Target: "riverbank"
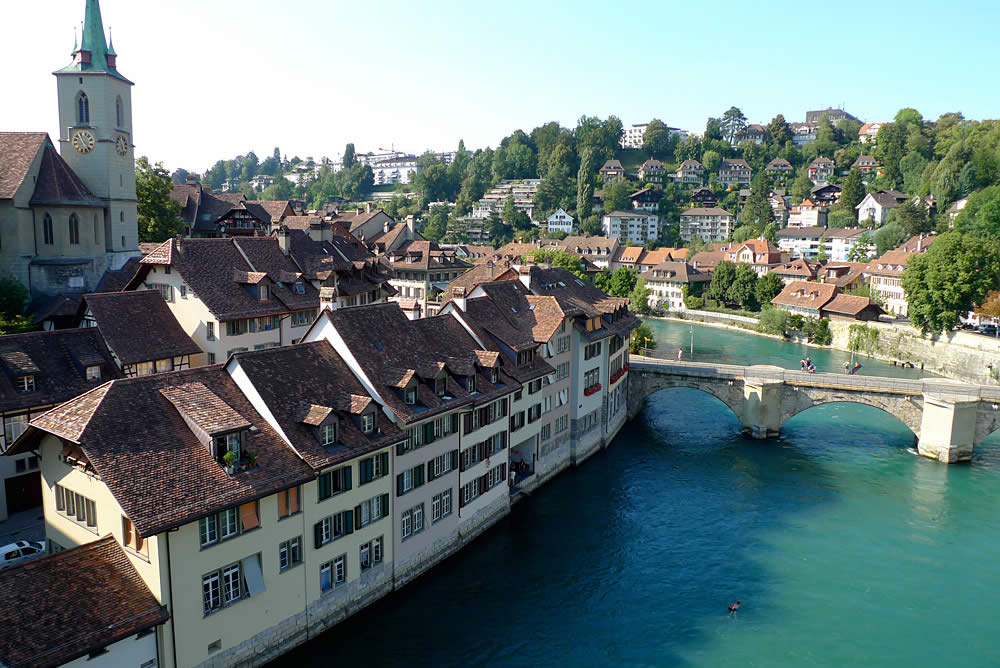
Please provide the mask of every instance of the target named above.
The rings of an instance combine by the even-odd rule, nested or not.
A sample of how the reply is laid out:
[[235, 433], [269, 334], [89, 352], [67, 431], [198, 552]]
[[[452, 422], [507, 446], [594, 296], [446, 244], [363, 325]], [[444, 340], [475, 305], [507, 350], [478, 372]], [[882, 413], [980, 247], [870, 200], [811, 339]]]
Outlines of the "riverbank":
[[1000, 340], [965, 331], [954, 331], [934, 339], [922, 336], [916, 328], [904, 323], [829, 321], [833, 340], [830, 346], [820, 346], [803, 341], [760, 332], [752, 328], [753, 318], [712, 312], [688, 311], [676, 315], [660, 316], [647, 316], [652, 320], [660, 320], [691, 323], [748, 333], [756, 336], [786, 341], [809, 347], [850, 352], [851, 326], [856, 324], [868, 327], [869, 332], [864, 349], [855, 353], [895, 365], [920, 369], [957, 380], [981, 384], [997, 384], [1000, 367]]

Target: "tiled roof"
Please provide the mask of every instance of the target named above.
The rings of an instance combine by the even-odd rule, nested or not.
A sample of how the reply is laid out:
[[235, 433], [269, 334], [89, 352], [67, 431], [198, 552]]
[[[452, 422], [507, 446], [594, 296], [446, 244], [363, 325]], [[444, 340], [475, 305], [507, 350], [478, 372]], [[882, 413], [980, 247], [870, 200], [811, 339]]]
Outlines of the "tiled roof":
[[809, 281], [793, 281], [783, 288], [782, 292], [770, 302], [774, 305], [789, 306], [818, 310], [824, 307], [837, 294], [837, 286], [827, 283], [820, 283]]
[[382, 259], [389, 266], [412, 270], [430, 270], [451, 268], [462, 269], [472, 266], [457, 256], [453, 250], [442, 250], [436, 242], [421, 240], [415, 240], [408, 242], [398, 249], [391, 252]]
[[803, 258], [797, 258], [797, 259], [773, 269], [771, 271], [779, 274], [797, 276], [801, 276], [809, 278], [814, 278], [816, 274], [816, 270], [813, 265]]
[[[373, 400], [327, 340], [287, 347], [236, 354], [234, 359], [245, 373], [289, 441], [310, 466], [318, 470], [358, 456], [401, 440], [405, 435], [379, 410], [375, 411], [377, 431], [372, 434], [363, 434], [359, 416]], [[331, 447], [322, 445], [314, 428], [324, 422], [331, 413], [336, 414], [338, 425], [337, 445]]]
[[457, 296], [456, 290], [460, 288], [465, 290], [465, 295], [469, 294], [475, 287], [483, 283], [500, 279], [513, 268], [510, 260], [487, 260], [473, 265], [470, 269], [464, 272], [450, 282], [440, 298], [443, 303]]
[[[304, 282], [304, 294], [297, 294], [290, 285], [277, 285], [283, 272], [298, 272], [293, 261], [282, 253], [275, 237], [235, 237], [220, 239], [187, 239], [167, 241], [158, 249], [141, 260], [141, 269], [128, 285], [128, 289], [137, 289], [145, 280], [152, 265], [169, 265], [178, 272], [191, 289], [219, 321], [273, 315], [319, 306], [319, 292], [308, 282]], [[234, 280], [235, 271], [249, 273], [266, 273], [271, 281], [271, 299], [261, 302], [245, 288], [243, 284]]]
[[[461, 406], [490, 400], [514, 390], [516, 385], [507, 373], [501, 370], [501, 385], [494, 386], [485, 372], [477, 375], [477, 394], [469, 394], [453, 374], [447, 377], [447, 400], [437, 397], [428, 382], [444, 367], [453, 372], [455, 365], [465, 366], [471, 371], [479, 360], [475, 352], [480, 347], [459, 322], [451, 314], [411, 321], [395, 303], [370, 305], [365, 307], [322, 311], [320, 318], [326, 318], [335, 328], [359, 363], [362, 371], [376, 389], [387, 407], [405, 422], [423, 419]], [[401, 379], [412, 370], [421, 381], [417, 388], [417, 405], [406, 404], [398, 387]]]
[[95, 289], [95, 293], [118, 292], [123, 290], [131, 279], [139, 269], [141, 257], [132, 257], [127, 260], [120, 270], [109, 270], [103, 275]]
[[599, 171], [614, 170], [623, 170], [622, 164], [619, 160], [615, 159], [608, 159], [604, 164]]
[[810, 163], [810, 167], [815, 167], [815, 168], [832, 166], [834, 164], [832, 160], [823, 156], [818, 156]]
[[[606, 255], [610, 258], [612, 254], [618, 245], [618, 239], [598, 236], [568, 236], [558, 243], [562, 250], [572, 253], [582, 252], [588, 254], [602, 254]], [[642, 215], [650, 215], [646, 212], [642, 212]], [[578, 248], [582, 250], [577, 251]]]
[[692, 159], [686, 159], [678, 166], [678, 170], [689, 169], [701, 170], [705, 168], [699, 161]]
[[[270, 495], [313, 478], [311, 470], [254, 409], [239, 388], [220, 365], [111, 381], [31, 421], [29, 429], [14, 445], [18, 453], [33, 448], [44, 431], [77, 443], [94, 471], [99, 475], [141, 535], [147, 537], [193, 521], [214, 512]], [[256, 466], [229, 476], [193, 428], [193, 414], [208, 428], [248, 423], [253, 427], [243, 433], [243, 451], [256, 453]], [[166, 395], [188, 412], [186, 417]], [[228, 410], [223, 412], [216, 402], [224, 404]]]
[[84, 297], [85, 309], [89, 309], [107, 345], [124, 365], [157, 360], [183, 355], [194, 355], [202, 352], [181, 327], [158, 291], [150, 290], [96, 294], [89, 294]]
[[679, 215], [686, 216], [733, 216], [733, 214], [721, 208], [715, 207], [709, 208], [692, 208], [684, 211]]
[[633, 264], [637, 263], [645, 251], [644, 246], [628, 246], [624, 247], [620, 247], [616, 253], [615, 262]]
[[824, 306], [822, 310], [838, 314], [856, 316], [867, 308], [873, 305], [869, 298], [860, 296], [841, 294], [837, 294], [831, 301]]
[[765, 168], [766, 171], [775, 170], [790, 171], [792, 170], [792, 166], [789, 161], [783, 158], [775, 158], [768, 163]]
[[693, 283], [711, 281], [711, 273], [703, 272], [690, 265], [685, 262], [679, 261], [666, 261], [660, 263], [652, 268], [646, 277], [647, 282], [654, 282], [658, 280], [667, 280], [686, 283]]
[[750, 167], [746, 160], [742, 159], [723, 159], [720, 165], [720, 170], [733, 169], [745, 169], [749, 171]]
[[282, 219], [286, 216], [294, 216], [294, 212], [292, 209], [288, 200], [266, 201], [268, 200], [258, 200], [248, 203], [248, 208], [250, 208], [249, 203], [253, 205], [252, 209], [262, 209], [262, 213], [269, 215], [272, 220], [277, 219]]
[[[107, 350], [99, 332], [96, 328], [57, 330], [0, 336], [0, 412], [8, 412], [62, 403], [94, 388], [95, 383], [86, 381], [85, 365], [101, 364], [103, 379], [120, 378], [121, 374]], [[7, 365], [7, 359], [22, 365], [24, 358], [30, 359], [35, 368], [35, 392], [20, 394], [15, 389], [16, 370]]]
[[17, 132], [0, 132], [0, 199], [12, 199], [24, 181], [39, 151], [45, 145], [51, 145], [47, 134], [43, 132], [39, 133]]
[[695, 254], [688, 259], [689, 263], [697, 268], [702, 269], [712, 270], [720, 263], [726, 260], [726, 252], [719, 250], [713, 250], [709, 251], [703, 251]]
[[93, 542], [0, 571], [0, 623], [5, 631], [0, 636], [0, 664], [13, 668], [42, 668], [59, 666], [168, 621], [170, 615], [148, 588], [113, 536], [109, 535]]
[[51, 144], [47, 140], [37, 176], [34, 192], [31, 199], [31, 205], [65, 205], [103, 207], [103, 202], [94, 196]]

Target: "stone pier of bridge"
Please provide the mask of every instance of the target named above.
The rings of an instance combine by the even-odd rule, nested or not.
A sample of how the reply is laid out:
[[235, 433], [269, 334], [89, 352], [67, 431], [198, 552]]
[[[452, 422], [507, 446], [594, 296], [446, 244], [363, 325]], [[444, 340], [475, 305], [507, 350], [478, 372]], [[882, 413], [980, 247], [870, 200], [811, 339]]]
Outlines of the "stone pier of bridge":
[[848, 402], [870, 405], [894, 416], [904, 423], [916, 436], [918, 453], [947, 464], [971, 460], [975, 446], [1000, 426], [1000, 388], [971, 385], [938, 378], [916, 380], [833, 374], [809, 374], [768, 366], [735, 366], [633, 358], [630, 367], [629, 417], [638, 416], [648, 395], [666, 388], [692, 388], [711, 394], [727, 405], [739, 419], [745, 436], [756, 439], [776, 438], [785, 422], [808, 408], [825, 403]]

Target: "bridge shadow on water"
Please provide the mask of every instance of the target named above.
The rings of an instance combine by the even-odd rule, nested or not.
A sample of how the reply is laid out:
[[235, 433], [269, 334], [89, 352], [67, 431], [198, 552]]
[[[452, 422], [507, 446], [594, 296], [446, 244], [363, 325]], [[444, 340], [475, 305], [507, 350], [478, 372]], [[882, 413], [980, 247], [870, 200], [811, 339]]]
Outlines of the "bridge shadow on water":
[[[785, 439], [755, 442], [740, 436], [740, 423], [720, 401], [696, 390], [674, 389], [652, 394], [643, 413], [624, 428], [610, 449], [554, 479], [483, 536], [423, 577], [278, 660], [274, 665], [311, 666], [358, 662], [371, 666], [407, 664], [445, 666], [492, 665], [675, 665], [697, 662], [700, 653], [740, 625], [765, 624], [775, 585], [764, 564], [773, 545], [760, 537], [802, 522], [838, 496], [837, 475], [824, 463], [831, 425], [816, 427], [807, 418], [811, 410], [790, 421]], [[745, 603], [736, 620], [726, 616], [726, 605], [737, 598]]]

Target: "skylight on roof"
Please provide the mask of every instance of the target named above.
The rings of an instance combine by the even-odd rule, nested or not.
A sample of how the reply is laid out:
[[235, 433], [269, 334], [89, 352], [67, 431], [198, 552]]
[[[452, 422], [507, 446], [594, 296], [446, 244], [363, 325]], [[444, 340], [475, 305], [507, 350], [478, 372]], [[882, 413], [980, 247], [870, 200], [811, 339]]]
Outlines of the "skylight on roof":
[[585, 285], [584, 284], [584, 283], [580, 278], [576, 279], [576, 283], [581, 286]]

